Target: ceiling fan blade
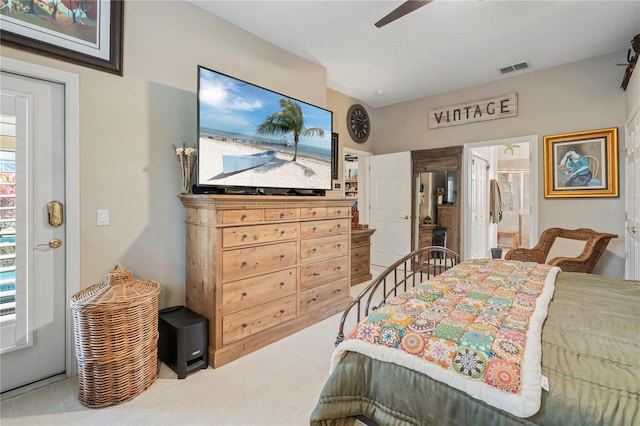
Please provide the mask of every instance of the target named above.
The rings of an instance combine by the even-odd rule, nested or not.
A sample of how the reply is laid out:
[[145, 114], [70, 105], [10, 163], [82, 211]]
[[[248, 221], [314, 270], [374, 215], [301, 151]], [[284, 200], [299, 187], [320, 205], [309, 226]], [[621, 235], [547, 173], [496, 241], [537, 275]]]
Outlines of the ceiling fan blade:
[[379, 28], [421, 7], [426, 5], [433, 0], [420, 1], [416, 0], [410, 0], [406, 1], [394, 10], [374, 24]]

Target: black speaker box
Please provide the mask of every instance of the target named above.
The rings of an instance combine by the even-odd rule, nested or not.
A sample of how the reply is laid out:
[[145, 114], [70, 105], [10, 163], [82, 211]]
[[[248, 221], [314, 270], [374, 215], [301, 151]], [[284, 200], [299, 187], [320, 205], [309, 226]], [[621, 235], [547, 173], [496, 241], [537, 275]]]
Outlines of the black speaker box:
[[159, 311], [158, 327], [159, 331], [158, 352], [159, 359], [168, 365], [178, 375], [178, 379], [184, 379], [187, 374], [199, 369], [206, 369], [208, 365], [208, 319], [183, 306], [174, 306]]

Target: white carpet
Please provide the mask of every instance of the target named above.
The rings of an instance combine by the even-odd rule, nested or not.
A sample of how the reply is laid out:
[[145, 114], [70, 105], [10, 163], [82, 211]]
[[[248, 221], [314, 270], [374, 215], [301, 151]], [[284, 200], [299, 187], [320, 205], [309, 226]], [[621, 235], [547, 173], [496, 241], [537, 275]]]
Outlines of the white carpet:
[[[170, 368], [163, 364], [158, 378], [150, 388], [132, 400], [118, 405], [100, 409], [91, 409], [84, 406], [77, 399], [78, 384], [77, 377], [62, 380], [22, 395], [0, 401], [0, 422], [2, 426], [19, 425], [279, 425], [306, 425], [329, 373], [329, 364], [340, 318], [338, 314], [255, 352], [216, 369], [210, 368], [189, 374], [186, 379], [180, 380]], [[352, 295], [358, 294], [367, 283], [352, 287]], [[371, 271], [376, 275], [382, 268], [375, 268]]]

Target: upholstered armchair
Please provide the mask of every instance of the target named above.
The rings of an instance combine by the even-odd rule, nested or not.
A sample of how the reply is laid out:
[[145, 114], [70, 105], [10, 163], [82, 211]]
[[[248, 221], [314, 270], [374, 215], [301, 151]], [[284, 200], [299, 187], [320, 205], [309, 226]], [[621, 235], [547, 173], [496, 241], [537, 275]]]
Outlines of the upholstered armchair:
[[[515, 260], [549, 264], [560, 267], [564, 272], [580, 272], [591, 273], [612, 238], [617, 238], [618, 235], [607, 233], [602, 233], [586, 228], [581, 228], [573, 230], [558, 228], [548, 228], [541, 235], [537, 245], [531, 249], [523, 248], [511, 249], [505, 254], [505, 259], [510, 260]], [[560, 256], [549, 259], [547, 258], [556, 238], [561, 238], [585, 241], [584, 248], [581, 254], [576, 257], [564, 257]]]

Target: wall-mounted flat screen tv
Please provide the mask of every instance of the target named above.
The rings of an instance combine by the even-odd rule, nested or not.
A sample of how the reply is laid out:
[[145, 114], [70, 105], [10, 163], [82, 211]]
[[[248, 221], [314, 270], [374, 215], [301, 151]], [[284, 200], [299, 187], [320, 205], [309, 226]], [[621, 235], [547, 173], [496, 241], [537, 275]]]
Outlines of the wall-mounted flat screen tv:
[[206, 192], [208, 188], [233, 188], [244, 190], [269, 188], [271, 193], [285, 192], [289, 190], [326, 190], [331, 188], [332, 130], [332, 112], [287, 96], [203, 67], [198, 65], [198, 152], [197, 187]]

